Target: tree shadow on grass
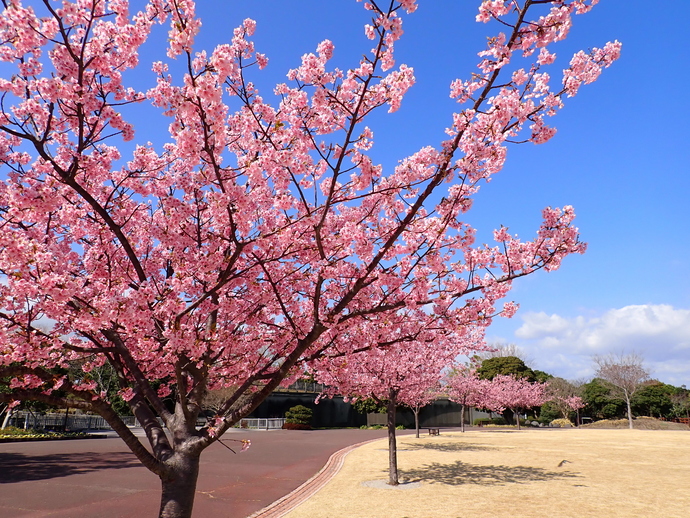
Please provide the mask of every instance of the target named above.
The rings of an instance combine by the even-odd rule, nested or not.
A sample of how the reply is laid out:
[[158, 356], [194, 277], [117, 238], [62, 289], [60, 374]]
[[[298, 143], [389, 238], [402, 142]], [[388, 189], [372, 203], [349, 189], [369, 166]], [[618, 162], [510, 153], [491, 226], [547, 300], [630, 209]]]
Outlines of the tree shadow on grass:
[[551, 471], [541, 468], [522, 466], [505, 466], [499, 465], [488, 466], [476, 465], [457, 461], [452, 464], [433, 463], [416, 469], [404, 470], [403, 474], [405, 479], [411, 482], [422, 481], [456, 486], [469, 484], [482, 485], [496, 485], [517, 484], [533, 482], [540, 482], [564, 478], [579, 478], [578, 474], [568, 471]]
[[433, 450], [445, 452], [479, 451], [497, 450], [498, 448], [475, 444], [456, 442], [427, 442], [423, 443], [406, 443], [402, 449], [409, 451], [422, 450]]
[[49, 479], [78, 474], [82, 474], [105, 469], [119, 469], [141, 466], [133, 453], [123, 452], [111, 452], [106, 454], [89, 452], [64, 454], [38, 455], [28, 455], [17, 453], [6, 453], [0, 452], [0, 484], [18, 482]]

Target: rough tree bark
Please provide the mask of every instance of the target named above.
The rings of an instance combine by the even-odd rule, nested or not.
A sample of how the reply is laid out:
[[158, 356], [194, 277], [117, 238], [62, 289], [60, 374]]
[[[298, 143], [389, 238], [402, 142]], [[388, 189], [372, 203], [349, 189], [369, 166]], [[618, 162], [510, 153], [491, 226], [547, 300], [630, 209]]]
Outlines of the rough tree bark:
[[176, 452], [171, 458], [167, 459], [166, 464], [170, 469], [170, 473], [165, 476], [161, 477], [162, 491], [161, 502], [159, 514], [159, 518], [191, 518], [199, 469], [200, 455], [192, 452]]

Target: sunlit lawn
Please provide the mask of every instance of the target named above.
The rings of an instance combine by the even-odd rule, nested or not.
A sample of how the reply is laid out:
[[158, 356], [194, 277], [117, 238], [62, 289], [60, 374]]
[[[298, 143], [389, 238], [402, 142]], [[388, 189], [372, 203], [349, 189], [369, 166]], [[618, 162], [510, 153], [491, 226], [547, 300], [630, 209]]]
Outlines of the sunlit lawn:
[[476, 431], [445, 433], [436, 437], [399, 437], [399, 465], [403, 479], [419, 483], [416, 487], [380, 488], [363, 486], [362, 482], [386, 479], [388, 462], [386, 442], [378, 441], [363, 446], [349, 454], [342, 469], [326, 487], [287, 516], [291, 518], [382, 517], [418, 518], [551, 516], [556, 517], [687, 517], [690, 507], [690, 431], [596, 430], [570, 430]]

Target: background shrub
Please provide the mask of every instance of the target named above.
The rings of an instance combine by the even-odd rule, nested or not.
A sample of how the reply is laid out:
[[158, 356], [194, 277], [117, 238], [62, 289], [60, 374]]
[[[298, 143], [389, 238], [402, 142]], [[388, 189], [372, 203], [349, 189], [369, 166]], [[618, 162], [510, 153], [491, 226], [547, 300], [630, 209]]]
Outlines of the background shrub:
[[285, 414], [286, 420], [286, 424], [296, 424], [310, 426], [313, 415], [313, 411], [309, 408], [302, 405], [298, 405], [290, 408]]
[[13, 426], [9, 426], [4, 429], [0, 431], [0, 435], [7, 436], [27, 436], [45, 433], [47, 433], [43, 430], [29, 429], [18, 428]]

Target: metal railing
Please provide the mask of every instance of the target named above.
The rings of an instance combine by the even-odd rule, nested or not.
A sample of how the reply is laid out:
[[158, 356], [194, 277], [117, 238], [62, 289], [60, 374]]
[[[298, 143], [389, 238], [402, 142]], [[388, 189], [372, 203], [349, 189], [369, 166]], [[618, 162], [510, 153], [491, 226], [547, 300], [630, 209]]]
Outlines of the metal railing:
[[[15, 412], [9, 420], [8, 425], [20, 428], [50, 429], [57, 430], [111, 430], [112, 428], [103, 417], [96, 415], [73, 414], [73, 415], [68, 414], [66, 420], [64, 413], [60, 414], [56, 413], [40, 414], [29, 412]], [[128, 426], [136, 426], [138, 424], [133, 416], [120, 416], [120, 419]]]
[[326, 388], [326, 386], [322, 384], [313, 382], [301, 381], [297, 381], [286, 387], [279, 387], [273, 392], [279, 393], [283, 392], [316, 393], [316, 394], [324, 392]]
[[240, 420], [239, 426], [240, 428], [269, 430], [270, 429], [281, 429], [285, 422], [285, 418], [245, 418]]
[[[80, 414], [68, 415], [66, 422], [64, 414], [51, 413], [47, 414], [39, 414], [28, 412], [15, 412], [9, 420], [8, 425], [26, 429], [31, 428], [61, 431], [98, 430], [111, 430], [112, 428], [103, 417], [96, 415], [86, 415]], [[273, 429], [281, 429], [285, 422], [285, 418], [243, 418], [239, 424], [239, 428], [268, 430]], [[141, 426], [134, 416], [120, 416], [120, 418], [127, 426], [134, 427]], [[197, 423], [198, 428], [206, 424], [206, 419], [200, 419]]]

